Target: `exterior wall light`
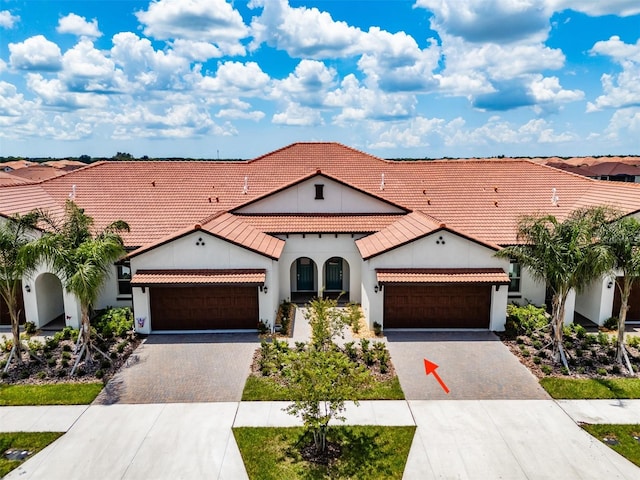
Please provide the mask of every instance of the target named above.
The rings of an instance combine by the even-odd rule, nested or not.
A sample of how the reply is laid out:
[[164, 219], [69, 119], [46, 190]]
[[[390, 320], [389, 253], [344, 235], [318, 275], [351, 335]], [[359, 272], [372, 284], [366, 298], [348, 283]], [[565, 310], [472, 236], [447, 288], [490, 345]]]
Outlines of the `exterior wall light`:
[[376, 285], [374, 287], [374, 292], [377, 293], [379, 292], [379, 287], [380, 286]]
[[26, 285], [25, 288], [26, 292], [31, 292], [31, 288], [30, 285]]
[[613, 285], [613, 281], [609, 280], [611, 281], [608, 281], [607, 286], [608, 289], [611, 289]]

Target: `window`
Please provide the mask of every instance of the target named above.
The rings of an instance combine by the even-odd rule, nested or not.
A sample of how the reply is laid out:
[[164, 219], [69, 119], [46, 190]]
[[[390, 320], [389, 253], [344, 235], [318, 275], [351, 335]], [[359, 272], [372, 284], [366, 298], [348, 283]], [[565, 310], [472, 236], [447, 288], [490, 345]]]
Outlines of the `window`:
[[131, 279], [131, 271], [129, 262], [124, 262], [121, 264], [117, 264], [118, 295], [126, 295], [128, 296], [132, 294]]
[[324, 194], [323, 190], [324, 186], [323, 184], [315, 184], [315, 199], [324, 199]]
[[515, 260], [511, 260], [510, 263], [509, 272], [510, 284], [508, 290], [510, 292], [520, 292], [521, 271], [521, 267], [519, 263]]

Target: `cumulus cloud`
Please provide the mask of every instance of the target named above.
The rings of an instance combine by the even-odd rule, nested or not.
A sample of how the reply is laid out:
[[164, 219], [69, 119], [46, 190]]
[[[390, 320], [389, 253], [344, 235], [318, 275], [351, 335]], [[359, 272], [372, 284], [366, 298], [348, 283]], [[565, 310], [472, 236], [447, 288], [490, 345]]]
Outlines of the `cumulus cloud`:
[[591, 16], [614, 15], [623, 16], [630, 16], [640, 13], [640, 5], [637, 0], [594, 0], [590, 1], [580, 0], [548, 0], [550, 5], [557, 11], [561, 11], [565, 9], [570, 9], [584, 13]]
[[72, 13], [71, 13], [66, 16], [61, 18], [56, 29], [57, 33], [64, 33], [93, 38], [99, 38], [103, 34], [99, 31], [97, 18], [89, 22], [85, 18]]
[[640, 39], [634, 44], [626, 44], [617, 36], [612, 36], [609, 40], [597, 42], [590, 51], [590, 54], [607, 56], [613, 61], [621, 66], [622, 70], [619, 74], [610, 74], [606, 73], [601, 76], [601, 81], [604, 94], [598, 97], [594, 101], [587, 104], [587, 111], [591, 112], [607, 108], [621, 108], [640, 105], [640, 83], [638, 79], [640, 75]]
[[292, 126], [315, 126], [323, 124], [323, 120], [319, 111], [308, 107], [304, 107], [294, 103], [290, 103], [287, 107], [285, 111], [274, 114], [271, 121], [275, 124], [280, 124]]
[[10, 11], [6, 10], [2, 10], [4, 11], [0, 11], [0, 27], [8, 29], [12, 29], [15, 25], [20, 19], [20, 17], [12, 15]]
[[62, 110], [73, 110], [86, 108], [101, 109], [106, 108], [108, 104], [108, 99], [103, 95], [85, 92], [70, 92], [65, 84], [59, 79], [46, 79], [41, 74], [33, 73], [27, 74], [27, 84], [28, 88], [38, 95], [44, 104], [52, 107], [56, 107]]
[[275, 81], [272, 92], [273, 98], [282, 98], [291, 100], [302, 104], [306, 106], [322, 106], [325, 98], [330, 88], [334, 86], [336, 82], [337, 73], [334, 68], [328, 68], [323, 62], [312, 60], [302, 60], [288, 77], [280, 81]]
[[150, 3], [148, 10], [136, 12], [137, 19], [144, 25], [144, 34], [150, 37], [161, 40], [171, 40], [180, 39], [213, 43], [226, 54], [235, 55], [244, 55], [244, 48], [239, 41], [248, 35], [248, 28], [244, 23], [239, 12], [224, 0], [158, 0]]
[[432, 26], [433, 30], [444, 30], [451, 34], [462, 38], [470, 42], [512, 43], [533, 36], [545, 35], [549, 28], [549, 18], [552, 10], [543, 2], [536, 0], [417, 0], [416, 6], [424, 8], [433, 12]]
[[40, 71], [56, 71], [60, 70], [62, 57], [60, 48], [54, 43], [48, 40], [42, 35], [36, 35], [20, 43], [9, 43], [10, 59], [10, 65], [14, 68], [19, 70]]
[[206, 76], [202, 77], [197, 85], [199, 89], [210, 92], [223, 93], [227, 96], [259, 95], [263, 93], [269, 85], [270, 77], [262, 71], [259, 65], [255, 62], [250, 62], [244, 63], [232, 61], [219, 63], [218, 69], [214, 77]]
[[65, 82], [69, 90], [78, 91], [111, 92], [119, 91], [122, 87], [121, 83], [118, 78], [121, 72], [116, 72], [114, 62], [103, 53], [95, 48], [92, 41], [85, 38], [64, 54], [62, 59], [63, 71], [60, 76]]

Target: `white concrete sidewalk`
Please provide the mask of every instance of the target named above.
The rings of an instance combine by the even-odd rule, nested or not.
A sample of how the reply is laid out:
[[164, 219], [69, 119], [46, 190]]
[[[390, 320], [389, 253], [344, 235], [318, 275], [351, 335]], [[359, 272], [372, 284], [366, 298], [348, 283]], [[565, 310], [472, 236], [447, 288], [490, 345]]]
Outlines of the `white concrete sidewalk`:
[[[639, 479], [640, 469], [582, 430], [576, 423], [587, 418], [608, 423], [640, 423], [640, 400], [626, 401], [620, 407], [611, 401], [497, 400], [436, 401], [362, 401], [359, 407], [347, 405], [347, 424], [413, 425], [417, 427], [404, 475], [404, 479], [451, 478], [484, 480], [497, 478], [514, 479]], [[109, 480], [204, 478], [246, 479], [247, 475], [231, 429], [235, 426], [292, 426], [300, 423], [282, 411], [287, 402], [222, 402], [218, 403], [163, 404], [62, 407], [0, 407], [0, 431], [68, 430], [65, 435], [8, 475], [6, 479], [63, 480], [94, 478]]]

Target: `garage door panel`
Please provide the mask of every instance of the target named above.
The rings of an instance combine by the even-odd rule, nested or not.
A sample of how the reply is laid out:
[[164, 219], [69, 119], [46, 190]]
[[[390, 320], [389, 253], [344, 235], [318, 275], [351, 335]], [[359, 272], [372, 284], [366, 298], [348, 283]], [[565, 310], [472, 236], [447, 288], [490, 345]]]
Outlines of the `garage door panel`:
[[383, 290], [384, 294], [384, 320], [385, 328], [489, 328], [491, 297], [491, 286], [470, 284], [460, 285], [386, 285]]
[[153, 330], [198, 330], [221, 329], [255, 329], [259, 316], [257, 287], [253, 286], [241, 287], [219, 286], [209, 286], [207, 287], [154, 287], [150, 288], [151, 302], [151, 322]]
[[[628, 303], [627, 320], [630, 321], [640, 321], [640, 282], [636, 281], [634, 283]], [[617, 317], [619, 315], [621, 303], [621, 296], [619, 288], [615, 288], [612, 315]]]

